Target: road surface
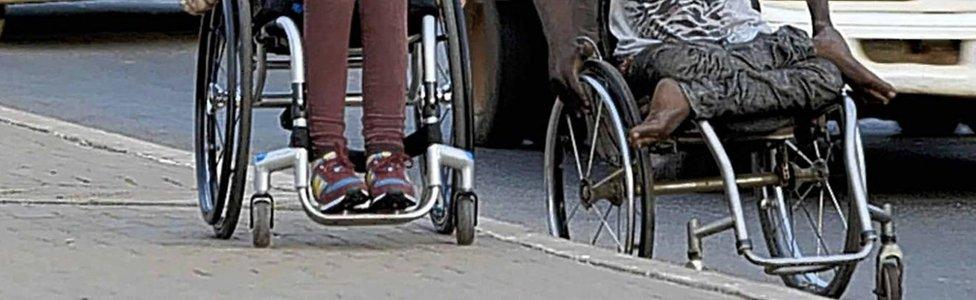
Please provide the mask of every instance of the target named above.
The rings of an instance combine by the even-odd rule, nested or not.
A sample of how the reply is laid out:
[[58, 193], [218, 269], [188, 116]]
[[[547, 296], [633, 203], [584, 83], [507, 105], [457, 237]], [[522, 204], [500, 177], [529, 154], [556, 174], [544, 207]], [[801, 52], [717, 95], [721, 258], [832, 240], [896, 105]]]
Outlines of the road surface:
[[[0, 48], [0, 105], [7, 106], [106, 130], [181, 149], [190, 149], [192, 144], [192, 93], [196, 20], [176, 14], [147, 13], [135, 15], [93, 13], [59, 16], [58, 11], [13, 7], [7, 35]], [[971, 136], [932, 138], [912, 138], [897, 136], [897, 126], [889, 122], [874, 121], [868, 124], [867, 150], [870, 187], [873, 203], [894, 203], [900, 243], [907, 259], [906, 289], [908, 299], [956, 299], [976, 297], [976, 267], [969, 263], [976, 255], [976, 187], [971, 180], [976, 174], [976, 140]], [[540, 233], [546, 230], [541, 173], [541, 153], [529, 150], [502, 150], [478, 149], [478, 187], [482, 197], [482, 215], [523, 225]], [[683, 264], [685, 253], [684, 223], [693, 216], [708, 219], [719, 218], [727, 212], [720, 196], [705, 195], [659, 198], [656, 259]], [[731, 235], [726, 233], [706, 240], [706, 266], [729, 274], [776, 283], [778, 279], [768, 276], [736, 255]], [[260, 150], [284, 145], [285, 133], [278, 128], [275, 112], [257, 113], [255, 144]], [[861, 299], [872, 297], [873, 279], [873, 262], [864, 262], [858, 270], [846, 298]]]

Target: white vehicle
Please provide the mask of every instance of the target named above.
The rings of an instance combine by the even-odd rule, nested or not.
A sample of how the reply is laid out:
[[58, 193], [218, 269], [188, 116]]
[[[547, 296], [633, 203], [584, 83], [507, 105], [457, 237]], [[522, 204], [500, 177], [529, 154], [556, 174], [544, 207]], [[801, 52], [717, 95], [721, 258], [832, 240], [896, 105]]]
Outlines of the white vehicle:
[[[947, 134], [952, 132], [960, 121], [976, 126], [972, 112], [976, 111], [976, 106], [967, 101], [976, 99], [976, 0], [898, 0], [894, 1], [831, 1], [832, 22], [845, 36], [856, 57], [869, 68], [894, 85], [901, 96], [888, 107], [870, 113], [874, 116], [898, 120], [904, 133], [931, 134]], [[810, 31], [810, 17], [804, 0], [763, 0], [762, 11], [767, 21], [774, 25], [791, 25]]]
[[[951, 134], [961, 120], [976, 129], [976, 125], [976, 79], [976, 0], [862, 0], [858, 1], [831, 1], [832, 21], [848, 39], [855, 56], [866, 65], [895, 86], [900, 95], [891, 105], [879, 108], [864, 107], [862, 116], [898, 120], [904, 133], [923, 134]], [[532, 0], [469, 0], [466, 6], [475, 84], [475, 107], [477, 140], [483, 145], [503, 147], [517, 146], [523, 139], [539, 141], [545, 124], [540, 115], [546, 115], [554, 96], [543, 86], [547, 86], [546, 44]], [[810, 31], [810, 17], [804, 0], [760, 0], [765, 18], [774, 25], [790, 24]], [[519, 120], [519, 122], [495, 122], [495, 120]]]

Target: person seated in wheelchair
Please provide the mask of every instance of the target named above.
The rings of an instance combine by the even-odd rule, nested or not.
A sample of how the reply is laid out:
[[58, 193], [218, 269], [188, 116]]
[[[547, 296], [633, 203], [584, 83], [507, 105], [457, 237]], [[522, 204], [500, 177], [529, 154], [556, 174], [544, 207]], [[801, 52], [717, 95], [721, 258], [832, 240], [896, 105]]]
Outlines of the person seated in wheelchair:
[[347, 62], [350, 34], [356, 0], [330, 0], [326, 1], [305, 1], [304, 14], [304, 31], [308, 71], [307, 75], [308, 85], [307, 89], [310, 133], [314, 158], [311, 185], [313, 195], [323, 211], [331, 213], [352, 209], [363, 209], [371, 211], [386, 211], [405, 208], [415, 205], [415, 192], [406, 170], [411, 160], [404, 152], [404, 122], [407, 63], [407, 0], [359, 1], [362, 30], [363, 54], [363, 133], [368, 157], [366, 179], [360, 179], [348, 155], [344, 116], [347, 81]]
[[[706, 119], [793, 113], [820, 109], [837, 99], [846, 82], [852, 86], [856, 96], [864, 102], [885, 104], [897, 95], [893, 87], [855, 60], [841, 35], [831, 24], [827, 0], [807, 0], [813, 22], [813, 38], [796, 27], [786, 26], [776, 29], [767, 24], [747, 0], [609, 0], [609, 29], [618, 42], [613, 54], [636, 99], [644, 105], [649, 101], [650, 108], [643, 123], [631, 129], [630, 138], [634, 144], [643, 145], [667, 139], [687, 118]], [[583, 95], [575, 69], [580, 63], [580, 56], [571, 41], [578, 35], [587, 31], [586, 17], [596, 5], [562, 5], [556, 0], [536, 0], [536, 4], [548, 9], [539, 9], [550, 43], [551, 76], [561, 97], [572, 99], [577, 95]]]

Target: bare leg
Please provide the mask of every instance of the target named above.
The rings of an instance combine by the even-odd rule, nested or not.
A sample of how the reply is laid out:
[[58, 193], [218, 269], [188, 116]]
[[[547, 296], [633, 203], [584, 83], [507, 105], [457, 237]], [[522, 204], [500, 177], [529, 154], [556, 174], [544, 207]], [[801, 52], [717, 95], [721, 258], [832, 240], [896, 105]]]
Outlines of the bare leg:
[[630, 130], [630, 139], [633, 144], [639, 146], [667, 139], [671, 134], [690, 114], [691, 109], [688, 99], [686, 98], [677, 81], [667, 78], [659, 81], [655, 89], [652, 99], [650, 113], [643, 122]]

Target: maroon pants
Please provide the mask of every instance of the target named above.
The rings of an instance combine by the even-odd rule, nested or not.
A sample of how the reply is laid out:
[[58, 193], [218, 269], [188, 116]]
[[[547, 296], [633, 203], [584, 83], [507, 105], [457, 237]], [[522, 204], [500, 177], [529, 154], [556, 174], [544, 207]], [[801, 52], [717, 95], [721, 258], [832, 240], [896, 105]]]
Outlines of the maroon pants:
[[[368, 153], [380, 151], [402, 151], [403, 146], [407, 56], [406, 29], [407, 0], [360, 0], [360, 11], [363, 47], [363, 87], [364, 101], [363, 132]], [[317, 154], [333, 151], [344, 151], [346, 147], [344, 116], [344, 102], [347, 84], [347, 59], [352, 19], [356, 0], [305, 0], [305, 37], [308, 77], [308, 101], [310, 134], [314, 150]]]

